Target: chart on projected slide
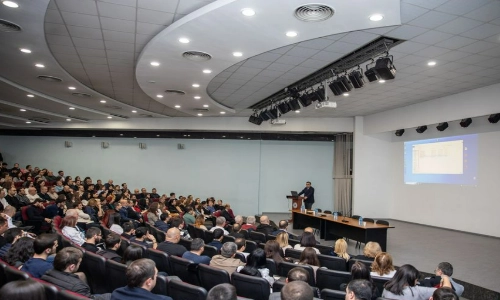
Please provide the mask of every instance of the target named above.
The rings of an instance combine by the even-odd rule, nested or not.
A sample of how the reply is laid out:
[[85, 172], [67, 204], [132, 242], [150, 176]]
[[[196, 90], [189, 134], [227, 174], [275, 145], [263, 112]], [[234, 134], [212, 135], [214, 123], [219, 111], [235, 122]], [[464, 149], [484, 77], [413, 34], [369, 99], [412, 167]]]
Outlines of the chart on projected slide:
[[413, 145], [412, 149], [413, 153], [413, 159], [412, 172], [415, 174], [464, 174], [464, 149], [463, 140], [456, 140], [454, 141], [436, 142], [436, 143]]

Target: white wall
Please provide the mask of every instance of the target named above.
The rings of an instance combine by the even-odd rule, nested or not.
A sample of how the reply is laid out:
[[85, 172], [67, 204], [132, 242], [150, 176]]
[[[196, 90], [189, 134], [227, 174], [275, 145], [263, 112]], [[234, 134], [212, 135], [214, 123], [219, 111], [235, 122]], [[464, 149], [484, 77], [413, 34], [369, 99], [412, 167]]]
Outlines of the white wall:
[[[308, 179], [315, 184], [318, 207], [333, 207], [333, 189], [331, 180], [333, 167], [333, 143], [321, 142], [301, 142], [238, 140], [193, 140], [105, 138], [33, 137], [0, 136], [1, 151], [6, 161], [11, 165], [15, 162], [48, 168], [57, 171], [62, 168], [67, 175], [91, 176], [93, 180], [102, 179], [104, 183], [111, 177], [118, 185], [126, 181], [131, 189], [143, 187], [150, 189], [155, 186], [160, 193], [176, 192], [177, 196], [191, 194], [202, 199], [213, 196], [231, 204], [235, 211], [247, 214], [266, 212], [287, 212], [288, 203], [285, 197], [290, 191], [302, 188]], [[100, 144], [103, 140], [110, 143], [109, 149], [102, 149]], [[73, 141], [73, 148], [64, 148], [64, 141]], [[147, 143], [147, 150], [139, 150], [138, 143]], [[185, 144], [185, 150], [177, 150], [177, 143]]]
[[[433, 123], [475, 116], [480, 111], [482, 115], [486, 115], [500, 112], [498, 97], [500, 85], [488, 87], [377, 114], [366, 117], [356, 117], [354, 136], [355, 141], [354, 164], [355, 183], [353, 189], [354, 213], [369, 217], [385, 217], [434, 226], [500, 237], [500, 220], [497, 216], [500, 209], [499, 197], [500, 193], [500, 124], [490, 124], [484, 116], [473, 118], [473, 123], [466, 129], [460, 127], [458, 121], [449, 123], [450, 127], [443, 132], [438, 132]], [[403, 167], [404, 141], [467, 134], [478, 133], [478, 173], [479, 183], [477, 187], [439, 184], [405, 185]], [[407, 128], [416, 125], [428, 125], [427, 131], [422, 134], [417, 134], [413, 128]], [[394, 130], [406, 127], [406, 133], [401, 137], [395, 137]], [[473, 100], [480, 108], [470, 110], [466, 102]], [[491, 101], [494, 91], [496, 95], [495, 101]]]

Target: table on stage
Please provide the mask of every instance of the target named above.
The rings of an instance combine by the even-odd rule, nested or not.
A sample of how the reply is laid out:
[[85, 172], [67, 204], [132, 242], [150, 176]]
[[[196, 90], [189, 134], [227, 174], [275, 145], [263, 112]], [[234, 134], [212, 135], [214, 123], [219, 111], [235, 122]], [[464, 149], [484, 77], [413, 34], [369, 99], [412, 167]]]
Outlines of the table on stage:
[[[335, 221], [333, 215], [329, 214], [319, 214], [315, 216], [311, 214], [303, 213], [299, 211], [292, 211], [294, 221], [293, 226], [294, 229], [302, 229], [306, 227], [312, 227], [320, 230], [320, 238], [327, 240], [332, 240], [344, 237], [357, 241], [365, 243], [371, 241], [379, 243], [383, 251], [386, 251], [387, 241], [387, 229], [395, 227], [366, 222], [366, 226], [359, 225], [359, 220], [340, 216]], [[326, 215], [323, 217], [320, 215]]]

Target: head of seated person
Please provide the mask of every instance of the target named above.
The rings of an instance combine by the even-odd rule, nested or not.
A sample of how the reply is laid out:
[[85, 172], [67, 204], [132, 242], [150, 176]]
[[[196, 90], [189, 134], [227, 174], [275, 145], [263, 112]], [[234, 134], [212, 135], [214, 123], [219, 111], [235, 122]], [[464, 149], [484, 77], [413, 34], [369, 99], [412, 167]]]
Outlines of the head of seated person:
[[4, 285], [0, 290], [0, 295], [2, 295], [2, 299], [17, 300], [22, 300], [26, 299], [35, 300], [46, 300], [45, 287], [39, 282], [32, 280], [19, 280], [17, 281], [12, 281]]

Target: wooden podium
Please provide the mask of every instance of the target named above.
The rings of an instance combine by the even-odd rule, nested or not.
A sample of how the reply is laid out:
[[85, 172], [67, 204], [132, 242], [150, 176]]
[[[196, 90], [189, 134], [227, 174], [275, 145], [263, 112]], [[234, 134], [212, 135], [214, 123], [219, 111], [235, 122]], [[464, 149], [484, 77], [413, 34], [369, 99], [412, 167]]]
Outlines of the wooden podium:
[[[292, 207], [291, 211], [300, 211], [303, 201], [305, 198], [301, 196], [295, 197], [291, 195], [287, 195], [286, 198], [291, 200], [292, 202]], [[288, 221], [291, 223], [293, 223], [293, 215], [292, 213], [292, 218]]]

